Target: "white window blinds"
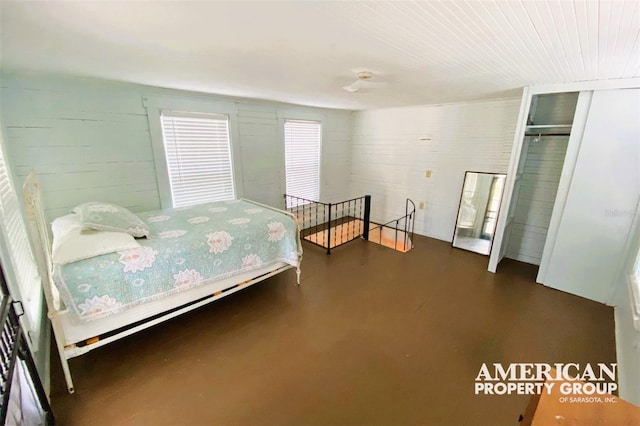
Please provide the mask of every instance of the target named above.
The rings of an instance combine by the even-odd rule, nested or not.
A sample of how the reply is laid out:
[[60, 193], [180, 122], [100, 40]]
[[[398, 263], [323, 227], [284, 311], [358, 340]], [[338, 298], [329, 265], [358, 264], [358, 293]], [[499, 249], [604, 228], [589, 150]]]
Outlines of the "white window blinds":
[[228, 200], [235, 198], [229, 131], [229, 121], [227, 116], [210, 114], [187, 113], [168, 111], [162, 111], [161, 120], [166, 159], [170, 182], [172, 198], [174, 207], [179, 207], [215, 201]]
[[286, 194], [319, 202], [320, 190], [320, 156], [321, 134], [321, 123], [316, 121], [286, 120], [284, 124], [285, 148], [286, 188]]
[[39, 273], [28, 238], [26, 229], [20, 209], [18, 198], [12, 181], [4, 153], [3, 143], [0, 139], [0, 228], [1, 232], [0, 253], [11, 294], [13, 298], [22, 302], [26, 315], [26, 322], [22, 323], [27, 329], [32, 340], [32, 349], [36, 350], [38, 335], [37, 325], [39, 320], [41, 305], [41, 289]]

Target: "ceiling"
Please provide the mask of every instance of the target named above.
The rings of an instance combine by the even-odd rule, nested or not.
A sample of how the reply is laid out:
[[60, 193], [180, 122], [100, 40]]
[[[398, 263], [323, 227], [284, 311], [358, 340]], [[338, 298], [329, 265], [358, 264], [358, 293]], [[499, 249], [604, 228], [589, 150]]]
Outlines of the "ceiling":
[[[522, 86], [540, 83], [554, 83], [640, 76], [640, 1], [573, 1], [553, 0], [381, 2], [328, 1], [143, 2], [139, 1], [15, 2], [3, 0], [0, 5], [0, 64], [4, 70], [31, 70], [94, 77], [163, 87], [345, 109], [364, 109], [516, 96]], [[355, 80], [356, 71], [371, 70], [377, 79], [387, 81], [387, 86], [367, 93], [349, 93], [340, 88]]]

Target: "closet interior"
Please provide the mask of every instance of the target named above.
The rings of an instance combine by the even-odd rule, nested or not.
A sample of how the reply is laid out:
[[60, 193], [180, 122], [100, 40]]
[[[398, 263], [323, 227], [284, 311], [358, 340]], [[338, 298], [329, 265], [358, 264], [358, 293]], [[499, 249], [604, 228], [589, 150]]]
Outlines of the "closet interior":
[[566, 153], [579, 93], [564, 93], [533, 95], [531, 103], [516, 175], [511, 203], [509, 207], [504, 239], [506, 247], [505, 257], [532, 264], [540, 265]]

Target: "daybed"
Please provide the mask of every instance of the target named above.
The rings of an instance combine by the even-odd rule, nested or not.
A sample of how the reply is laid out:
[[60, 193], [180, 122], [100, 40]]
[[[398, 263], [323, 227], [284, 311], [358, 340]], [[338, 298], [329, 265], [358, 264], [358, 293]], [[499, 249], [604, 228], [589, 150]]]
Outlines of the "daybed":
[[[100, 226], [103, 216], [121, 209], [105, 203], [88, 203], [73, 215], [57, 219], [53, 222], [54, 238], [52, 245], [40, 198], [39, 184], [34, 173], [27, 178], [24, 188], [27, 215], [52, 325], [69, 392], [74, 392], [68, 360], [101, 346], [199, 307], [291, 268], [297, 268], [297, 280], [299, 285], [302, 249], [296, 219], [287, 212], [246, 200], [237, 200], [141, 213], [137, 215], [147, 227], [129, 228], [134, 235], [148, 234], [143, 238], [132, 239], [119, 251], [92, 256], [92, 251], [101, 252], [103, 243], [84, 242], [89, 258], [77, 260], [66, 249], [76, 252], [88, 232], [92, 238], [124, 237], [108, 227], [88, 231], [85, 224], [92, 220]], [[69, 238], [73, 246], [64, 246]]]

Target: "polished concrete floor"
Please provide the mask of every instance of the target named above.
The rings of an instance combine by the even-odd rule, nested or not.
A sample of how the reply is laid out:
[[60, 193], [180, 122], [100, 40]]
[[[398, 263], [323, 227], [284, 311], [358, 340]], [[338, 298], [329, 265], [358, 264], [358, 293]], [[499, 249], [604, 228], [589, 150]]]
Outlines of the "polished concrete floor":
[[340, 247], [327, 257], [321, 249], [305, 242], [302, 287], [295, 287], [295, 271], [289, 271], [198, 310], [70, 361], [77, 393], [67, 394], [57, 358], [53, 357], [52, 405], [59, 424], [161, 425], [166, 424], [210, 425], [455, 424], [516, 424], [530, 397], [474, 395], [474, 380], [482, 363], [537, 362], [615, 362], [613, 310], [609, 307], [535, 284], [536, 267], [506, 259], [496, 275], [486, 272], [487, 257], [453, 248], [448, 243], [416, 236], [415, 249], [402, 253], [359, 240]]

